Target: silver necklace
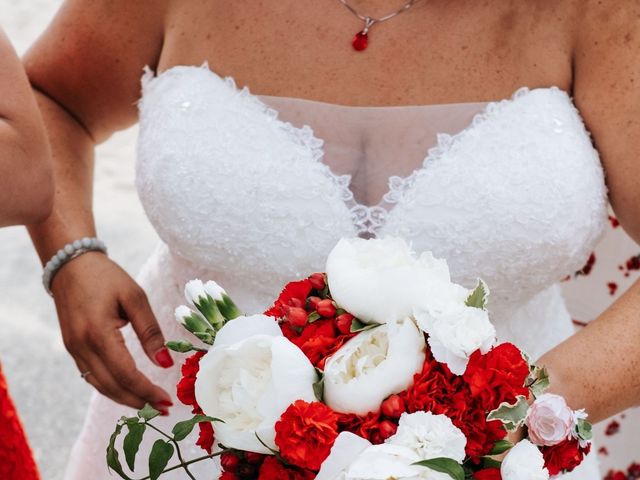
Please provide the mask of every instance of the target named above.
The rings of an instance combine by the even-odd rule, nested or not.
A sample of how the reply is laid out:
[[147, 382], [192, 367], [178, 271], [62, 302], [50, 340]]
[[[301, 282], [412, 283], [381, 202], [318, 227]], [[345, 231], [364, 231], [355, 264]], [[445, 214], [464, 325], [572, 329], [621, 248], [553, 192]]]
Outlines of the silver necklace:
[[409, 10], [412, 6], [421, 0], [407, 0], [403, 6], [391, 13], [381, 17], [377, 18], [362, 14], [349, 4], [347, 0], [339, 0], [341, 4], [345, 6], [350, 12], [364, 22], [364, 28], [353, 36], [352, 45], [356, 51], [362, 51], [366, 49], [368, 45], [368, 32], [374, 24], [381, 23], [391, 19], [404, 12]]

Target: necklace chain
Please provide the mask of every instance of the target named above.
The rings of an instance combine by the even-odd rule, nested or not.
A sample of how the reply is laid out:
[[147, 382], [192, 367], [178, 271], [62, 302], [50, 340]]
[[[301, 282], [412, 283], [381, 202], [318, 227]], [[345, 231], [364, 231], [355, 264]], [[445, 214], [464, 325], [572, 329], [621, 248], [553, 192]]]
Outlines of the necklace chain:
[[354, 7], [349, 4], [347, 0], [339, 0], [350, 12], [361, 20], [365, 22], [365, 26], [364, 33], [374, 24], [384, 22], [408, 10], [416, 3], [421, 0], [407, 0], [405, 4], [396, 10], [382, 17], [376, 18], [370, 16], [364, 15], [357, 11]]

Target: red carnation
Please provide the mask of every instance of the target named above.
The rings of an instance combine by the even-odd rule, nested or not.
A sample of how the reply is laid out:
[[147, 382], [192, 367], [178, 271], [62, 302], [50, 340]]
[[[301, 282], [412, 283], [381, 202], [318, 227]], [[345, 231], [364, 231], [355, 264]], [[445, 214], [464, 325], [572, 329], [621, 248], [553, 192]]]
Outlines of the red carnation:
[[[337, 421], [339, 416], [325, 405], [319, 402], [308, 403], [302, 400], [298, 400], [288, 407], [275, 426], [276, 433], [275, 442], [279, 448], [281, 456], [286, 462], [305, 469], [319, 470], [322, 463], [328, 456], [334, 442], [338, 435]], [[263, 477], [267, 478], [282, 478], [280, 477]]]
[[529, 392], [525, 385], [529, 372], [529, 366], [519, 349], [512, 344], [506, 343], [498, 346], [483, 356], [478, 350], [471, 357], [463, 378], [469, 385], [472, 396], [478, 400], [486, 411], [494, 410], [503, 402], [513, 403], [519, 395], [527, 397]]
[[563, 442], [554, 446], [541, 448], [545, 462], [545, 466], [551, 475], [556, 475], [562, 472], [570, 472], [578, 466], [583, 461], [584, 457], [590, 450], [590, 446], [581, 449], [578, 440], [572, 439]]
[[200, 432], [199, 437], [196, 444], [211, 455], [213, 446], [215, 439], [214, 434], [214, 430], [211, 422], [202, 422], [198, 424]]
[[239, 480], [239, 478], [235, 473], [229, 472], [223, 472], [219, 478], [219, 480]]
[[307, 325], [300, 333], [290, 325], [286, 323], [280, 325], [282, 331], [285, 337], [301, 349], [314, 366], [323, 369], [326, 358], [336, 352], [352, 335], [340, 336], [332, 319], [323, 319]]
[[500, 469], [496, 468], [488, 468], [490, 469], [485, 469], [478, 471], [473, 474], [473, 480], [502, 480]]
[[263, 463], [259, 472], [258, 480], [313, 480], [317, 474], [312, 471], [284, 465], [274, 456], [268, 456]]
[[266, 315], [278, 318], [283, 318], [286, 313], [287, 307], [300, 307], [304, 308], [307, 299], [312, 289], [312, 285], [309, 279], [293, 282], [286, 285], [279, 297], [271, 308], [264, 313]]
[[199, 361], [206, 352], [197, 352], [187, 358], [181, 369], [182, 377], [177, 386], [177, 398], [184, 404], [193, 407], [193, 413], [201, 413], [195, 397], [195, 390], [194, 386], [197, 374], [199, 370]]
[[359, 416], [355, 414], [340, 414], [338, 421], [340, 431], [347, 431], [355, 434], [369, 441], [374, 444], [379, 444], [383, 443], [385, 439], [381, 430], [381, 424], [382, 420], [380, 416], [380, 412], [371, 412], [364, 416]]

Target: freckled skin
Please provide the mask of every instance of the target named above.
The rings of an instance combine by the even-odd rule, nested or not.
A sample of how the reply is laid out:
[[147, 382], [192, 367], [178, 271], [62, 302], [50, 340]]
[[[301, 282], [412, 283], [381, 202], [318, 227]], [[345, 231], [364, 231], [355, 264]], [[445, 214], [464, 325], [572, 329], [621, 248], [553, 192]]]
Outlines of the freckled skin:
[[[594, 0], [424, 0], [391, 21], [372, 27], [368, 50], [355, 53], [349, 42], [363, 24], [335, 0], [92, 0], [67, 0], [58, 17], [25, 58], [26, 66], [39, 97], [52, 140], [59, 187], [52, 217], [30, 230], [42, 259], [46, 259], [66, 241], [94, 233], [91, 211], [91, 175], [94, 144], [136, 121], [140, 74], [144, 65], [161, 71], [178, 64], [201, 65], [205, 60], [219, 75], [230, 75], [257, 94], [299, 97], [348, 105], [403, 105], [486, 101], [506, 98], [523, 85], [531, 88], [555, 85], [572, 93], [602, 156], [612, 203], [621, 224], [636, 240], [640, 240], [640, 161], [640, 91], [637, 80], [640, 74], [640, 0], [601, 2]], [[597, 321], [543, 357], [553, 377], [555, 391], [566, 395], [572, 407], [586, 407], [595, 421], [640, 402], [640, 353], [636, 345], [640, 332], [640, 285], [635, 286]], [[109, 260], [99, 255], [86, 255], [63, 269], [53, 283], [64, 340], [82, 370], [87, 370], [96, 352], [102, 354], [95, 367], [121, 368], [124, 361], [134, 373], [122, 373], [127, 380], [91, 377], [97, 387], [116, 400], [136, 407], [146, 399], [159, 399], [163, 394], [140, 379], [122, 345], [105, 346], [105, 340], [124, 319], [113, 319], [111, 326], [101, 318], [139, 287]], [[352, 0], [354, 7], [375, 17], [387, 13], [390, 4], [401, 6], [401, 0]], [[138, 316], [150, 331], [156, 346], [161, 339], [153, 329], [154, 319], [139, 294], [129, 318]], [[96, 280], [99, 270], [102, 289], [88, 304], [86, 288]]]

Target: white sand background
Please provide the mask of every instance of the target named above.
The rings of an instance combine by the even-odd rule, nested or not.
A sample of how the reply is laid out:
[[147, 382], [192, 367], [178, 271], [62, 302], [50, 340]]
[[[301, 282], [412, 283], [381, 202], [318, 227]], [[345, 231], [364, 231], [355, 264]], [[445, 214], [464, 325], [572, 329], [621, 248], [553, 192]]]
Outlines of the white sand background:
[[[63, 346], [52, 301], [44, 292], [40, 283], [41, 267], [24, 229], [19, 227], [0, 230], [0, 358], [15, 401], [19, 409], [44, 480], [62, 480], [69, 450], [81, 426], [91, 389], [80, 377], [75, 365]], [[133, 186], [134, 168], [135, 128], [116, 135], [98, 149], [97, 160], [95, 202], [98, 232], [108, 245], [111, 256], [130, 273], [135, 274], [156, 242], [156, 236], [143, 213]], [[11, 39], [19, 53], [23, 53], [46, 27], [62, 0], [0, 0], [0, 25]]]
[[[0, 357], [14, 397], [22, 416], [44, 480], [61, 480], [69, 451], [82, 423], [91, 387], [81, 380], [73, 362], [62, 344], [52, 300], [44, 292], [40, 283], [41, 268], [23, 227], [0, 230]], [[96, 174], [95, 207], [99, 235], [108, 243], [111, 257], [134, 275], [158, 240], [144, 215], [133, 186], [134, 151], [136, 128], [116, 135], [98, 149]], [[0, 24], [12, 40], [19, 53], [23, 53], [44, 29], [63, 0], [0, 0]], [[640, 411], [634, 410], [617, 417], [622, 423], [622, 435], [607, 438], [605, 443], [610, 451], [620, 454], [620, 460], [601, 455], [606, 464], [605, 471], [613, 465], [624, 467], [632, 460], [640, 461]], [[588, 319], [592, 313], [580, 311], [585, 299], [585, 291], [569, 285], [565, 288], [577, 318]], [[624, 248], [634, 255], [638, 248], [627, 239], [613, 240], [615, 244], [606, 249], [612, 253], [611, 265], [621, 258], [617, 252]], [[607, 303], [612, 299], [600, 288], [601, 304]], [[596, 283], [604, 285], [610, 273], [603, 273], [604, 277], [595, 279]], [[621, 280], [621, 287], [629, 286], [630, 280]], [[604, 429], [606, 422], [597, 429]]]

